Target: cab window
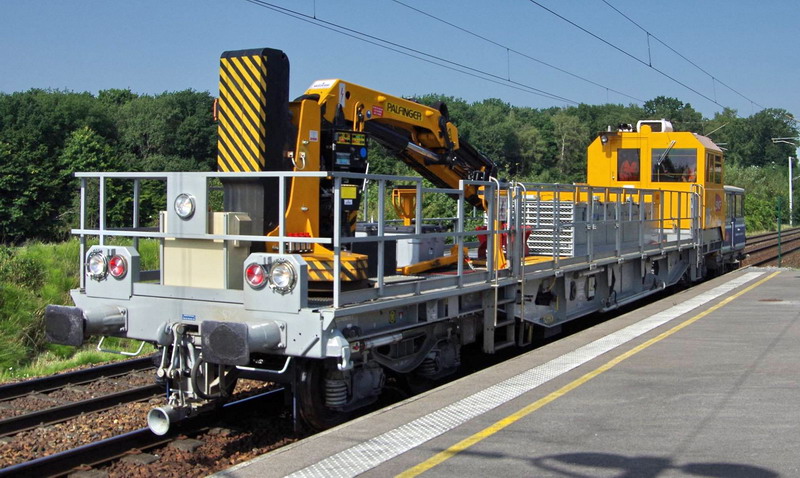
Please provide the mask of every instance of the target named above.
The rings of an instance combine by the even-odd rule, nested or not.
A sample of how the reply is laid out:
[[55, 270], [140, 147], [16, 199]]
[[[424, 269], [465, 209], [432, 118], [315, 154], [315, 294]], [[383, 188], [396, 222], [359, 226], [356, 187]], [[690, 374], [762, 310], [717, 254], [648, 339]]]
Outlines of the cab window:
[[735, 202], [736, 196], [731, 193], [726, 193], [726, 207], [727, 211], [726, 216], [729, 220], [735, 217]]
[[697, 150], [692, 148], [654, 149], [652, 151], [652, 182], [695, 182], [697, 178]]
[[621, 148], [617, 150], [617, 162], [618, 160], [617, 177], [618, 181], [640, 181], [640, 149], [623, 149]]

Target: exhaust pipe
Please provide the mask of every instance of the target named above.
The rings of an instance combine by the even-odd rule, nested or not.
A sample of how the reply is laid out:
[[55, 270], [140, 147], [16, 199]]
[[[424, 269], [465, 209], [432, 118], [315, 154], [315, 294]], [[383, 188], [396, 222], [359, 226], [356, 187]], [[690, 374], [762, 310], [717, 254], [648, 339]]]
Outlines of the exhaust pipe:
[[178, 409], [171, 406], [165, 406], [152, 409], [147, 416], [147, 421], [149, 429], [156, 435], [162, 436], [168, 433], [171, 425], [186, 418], [187, 414], [186, 410], [182, 408]]

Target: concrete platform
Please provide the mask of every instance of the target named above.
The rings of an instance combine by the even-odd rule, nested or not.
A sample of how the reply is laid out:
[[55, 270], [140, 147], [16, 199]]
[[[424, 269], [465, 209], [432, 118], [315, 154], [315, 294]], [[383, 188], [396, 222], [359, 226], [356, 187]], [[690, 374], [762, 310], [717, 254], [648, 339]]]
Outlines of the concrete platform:
[[672, 477], [755, 477], [800, 476], [800, 272], [793, 270], [746, 269], [713, 280], [481, 372], [410, 399], [217, 474], [226, 477], [295, 476], [423, 476]]

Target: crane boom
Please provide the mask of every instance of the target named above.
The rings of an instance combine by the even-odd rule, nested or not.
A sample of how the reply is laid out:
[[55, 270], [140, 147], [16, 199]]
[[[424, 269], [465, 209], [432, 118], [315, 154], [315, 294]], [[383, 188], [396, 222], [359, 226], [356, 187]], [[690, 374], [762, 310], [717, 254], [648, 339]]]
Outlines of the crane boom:
[[[459, 137], [458, 129], [450, 120], [446, 105], [427, 106], [339, 79], [316, 80], [305, 93], [294, 101], [288, 102], [289, 60], [281, 50], [265, 49], [224, 52], [220, 61], [220, 95], [216, 112], [219, 119], [218, 168], [222, 171], [238, 172], [257, 171], [313, 171], [365, 173], [369, 159], [369, 138], [373, 139], [438, 188], [460, 189], [462, 180], [487, 181], [498, 173], [495, 163]], [[285, 183], [284, 209], [279, 211], [278, 193], [281, 189], [278, 178], [235, 178], [223, 178], [225, 210], [247, 213], [253, 221], [253, 229], [269, 236], [278, 234], [279, 216], [284, 215], [285, 233], [315, 237], [332, 237], [334, 232], [334, 184], [330, 177], [295, 177]], [[346, 195], [341, 201], [340, 235], [353, 235], [363, 187], [363, 179], [344, 178], [340, 180]], [[485, 208], [480, 186], [466, 183], [463, 190], [463, 200], [480, 209]], [[319, 258], [329, 258], [331, 252], [317, 243], [311, 252]], [[343, 261], [346, 267], [360, 259], [347, 257]], [[362, 277], [362, 273], [355, 271], [352, 277]], [[276, 246], [267, 242], [266, 249]]]

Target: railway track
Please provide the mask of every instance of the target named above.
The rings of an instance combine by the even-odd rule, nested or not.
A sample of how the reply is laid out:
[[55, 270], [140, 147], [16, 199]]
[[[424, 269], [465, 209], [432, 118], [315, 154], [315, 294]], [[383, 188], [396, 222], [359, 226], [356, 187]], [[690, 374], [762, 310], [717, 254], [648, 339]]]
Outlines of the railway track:
[[[163, 436], [154, 435], [148, 428], [143, 428], [68, 450], [0, 469], [0, 477], [11, 476], [35, 476], [39, 478], [66, 476], [77, 468], [83, 469], [105, 465], [124, 456], [166, 445], [181, 437], [198, 435], [209, 429], [209, 414], [201, 414], [177, 424], [171, 432]], [[270, 410], [281, 410], [283, 401], [283, 389], [278, 388], [223, 405], [219, 418], [225, 420], [237, 414], [253, 413], [256, 409], [260, 413]]]
[[89, 368], [55, 375], [8, 384], [0, 385], [0, 402], [37, 392], [39, 393], [50, 392], [71, 385], [79, 385], [103, 379], [118, 377], [133, 372], [146, 370], [155, 368], [152, 357], [143, 357]]
[[[146, 428], [138, 429], [71, 449], [0, 469], [0, 476], [64, 476], [75, 470], [108, 465], [124, 456], [148, 450], [162, 450], [152, 452], [161, 454], [167, 445], [179, 438], [192, 437], [203, 437], [217, 417], [206, 414], [187, 420], [166, 436], [156, 436]], [[153, 368], [152, 358], [144, 358], [41, 379], [0, 386], [0, 401], [42, 393], [47, 393], [63, 388], [121, 376], [132, 372], [143, 371]], [[112, 408], [118, 404], [137, 399], [145, 399], [163, 392], [160, 387], [151, 385], [98, 398], [97, 404], [89, 400], [57, 407], [0, 421], [0, 436], [13, 434], [25, 429], [65, 420], [81, 413]], [[773, 265], [777, 255], [777, 233], [767, 233], [749, 237], [746, 252], [749, 256], [744, 265]], [[282, 388], [225, 405], [223, 416], [243, 412], [256, 402], [259, 415], [266, 410], [282, 410]], [[800, 250], [800, 228], [781, 231], [782, 254], [786, 256]], [[111, 469], [121, 466], [119, 460]], [[274, 406], [263, 404], [274, 402]]]
[[[102, 393], [96, 397], [91, 391], [81, 390], [81, 386], [99, 381], [119, 379], [127, 375], [155, 368], [151, 357], [146, 357], [25, 381], [0, 386], [0, 403], [5, 403], [8, 408], [14, 408], [14, 400], [22, 400], [28, 397], [51, 406], [0, 419], [0, 437], [11, 435], [40, 426], [62, 422], [85, 413], [95, 412], [109, 409], [125, 403], [148, 399], [161, 394], [164, 390], [163, 386], [152, 384], [131, 387], [111, 393]], [[64, 399], [52, 398], [48, 395], [61, 390], [68, 390], [73, 394], [72, 399]]]
[[[743, 265], [760, 266], [772, 266], [777, 265], [778, 251], [778, 232], [771, 232], [748, 237], [745, 252], [749, 257], [743, 261]], [[782, 259], [787, 259], [790, 256], [800, 251], [800, 228], [794, 228], [781, 231], [780, 235], [781, 243], [781, 253]], [[793, 265], [798, 266], [797, 261], [788, 261], [784, 264], [782, 260], [782, 265]]]

